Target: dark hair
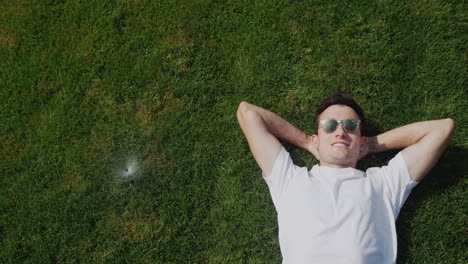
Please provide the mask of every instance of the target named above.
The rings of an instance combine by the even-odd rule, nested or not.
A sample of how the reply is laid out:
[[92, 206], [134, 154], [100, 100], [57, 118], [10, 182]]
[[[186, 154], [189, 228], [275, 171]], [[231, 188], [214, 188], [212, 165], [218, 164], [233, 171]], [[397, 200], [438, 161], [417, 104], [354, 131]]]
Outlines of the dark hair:
[[364, 114], [361, 108], [357, 103], [352, 97], [351, 95], [341, 92], [337, 92], [325, 98], [316, 109], [314, 121], [314, 128], [315, 134], [318, 134], [318, 130], [319, 116], [329, 107], [333, 105], [345, 105], [351, 108], [356, 112], [359, 117], [361, 121], [360, 129], [362, 133], [365, 122]]

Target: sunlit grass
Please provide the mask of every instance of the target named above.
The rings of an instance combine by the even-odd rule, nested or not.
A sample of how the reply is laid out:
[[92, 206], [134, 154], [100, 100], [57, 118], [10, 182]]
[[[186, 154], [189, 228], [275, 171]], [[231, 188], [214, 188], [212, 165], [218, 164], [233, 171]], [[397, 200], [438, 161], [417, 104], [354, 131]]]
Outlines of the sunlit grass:
[[[397, 223], [399, 238], [399, 263], [464, 263], [465, 212], [463, 179], [465, 172], [467, 137], [466, 122], [466, 15], [464, 3], [436, 1], [378, 2], [340, 1], [329, 2], [241, 1], [24, 1], [2, 1], [0, 11], [0, 168], [2, 172], [0, 192], [0, 263], [281, 263], [276, 216], [268, 191], [237, 122], [235, 113], [239, 103], [244, 100], [272, 110], [308, 133], [312, 132], [312, 119], [317, 102], [329, 93], [339, 90], [351, 93], [362, 106], [378, 132], [412, 122], [448, 117], [453, 118], [457, 125], [455, 136], [441, 162], [410, 196]], [[297, 163], [310, 167], [315, 163], [311, 155], [287, 145]], [[369, 156], [361, 166], [383, 164], [391, 154]]]

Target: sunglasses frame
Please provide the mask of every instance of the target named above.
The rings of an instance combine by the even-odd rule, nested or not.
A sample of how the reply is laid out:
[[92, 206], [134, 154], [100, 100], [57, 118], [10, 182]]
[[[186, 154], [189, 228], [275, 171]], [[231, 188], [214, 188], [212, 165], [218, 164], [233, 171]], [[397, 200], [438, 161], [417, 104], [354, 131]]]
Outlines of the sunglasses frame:
[[[327, 121], [329, 121], [333, 120], [337, 122], [335, 129], [334, 129], [331, 131], [326, 131], [325, 129], [323, 130], [327, 133], [331, 133], [335, 131], [339, 127], [337, 126], [341, 123], [343, 128], [346, 132], [350, 132], [353, 133], [358, 131], [360, 126], [361, 120], [357, 119], [353, 119], [351, 118], [349, 119], [340, 120], [332, 119], [327, 119], [321, 120], [319, 121], [322, 126], [321, 128], [323, 129], [324, 126]], [[345, 124], [344, 121], [348, 121], [349, 120], [356, 121], [357, 123], [356, 129], [354, 131], [350, 130], [347, 129], [344, 124]]]

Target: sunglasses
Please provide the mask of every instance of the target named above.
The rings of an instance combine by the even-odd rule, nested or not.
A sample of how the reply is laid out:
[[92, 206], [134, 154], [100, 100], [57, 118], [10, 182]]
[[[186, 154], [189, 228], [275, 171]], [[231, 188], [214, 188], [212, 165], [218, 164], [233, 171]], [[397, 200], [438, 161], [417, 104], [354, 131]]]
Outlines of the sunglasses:
[[330, 133], [335, 131], [340, 123], [341, 123], [345, 131], [350, 132], [355, 132], [359, 129], [359, 125], [361, 121], [357, 119], [348, 119], [342, 120], [328, 119], [326, 120], [320, 120], [320, 124], [321, 124], [323, 129], [326, 133]]

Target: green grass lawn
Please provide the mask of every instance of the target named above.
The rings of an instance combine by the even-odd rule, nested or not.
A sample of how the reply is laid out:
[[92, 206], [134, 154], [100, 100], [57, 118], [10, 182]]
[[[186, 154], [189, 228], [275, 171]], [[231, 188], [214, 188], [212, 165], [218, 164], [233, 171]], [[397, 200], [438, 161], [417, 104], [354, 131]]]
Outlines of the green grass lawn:
[[[274, 111], [304, 131], [311, 133], [314, 109], [323, 97], [335, 91], [350, 92], [360, 104], [377, 130], [384, 131], [412, 122], [450, 117], [456, 121], [456, 133], [440, 162], [410, 196], [398, 219], [399, 251], [398, 263], [467, 263], [466, 237], [467, 231], [466, 168], [468, 139], [467, 118], [467, 5], [460, 1], [415, 0], [407, 1], [215, 1], [203, 0], [169, 1], [122, 0], [57, 1], [3, 0], [0, 7], [0, 263], [281, 263], [275, 210], [268, 191], [237, 122], [236, 111], [239, 103], [244, 100]], [[138, 173], [133, 184], [118, 180], [117, 172], [131, 157], [138, 162]], [[361, 166], [386, 164], [390, 154], [369, 156]], [[298, 151], [293, 153], [294, 158], [310, 168], [315, 162], [311, 154]]]

